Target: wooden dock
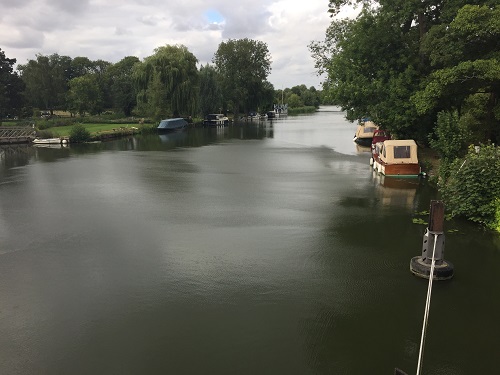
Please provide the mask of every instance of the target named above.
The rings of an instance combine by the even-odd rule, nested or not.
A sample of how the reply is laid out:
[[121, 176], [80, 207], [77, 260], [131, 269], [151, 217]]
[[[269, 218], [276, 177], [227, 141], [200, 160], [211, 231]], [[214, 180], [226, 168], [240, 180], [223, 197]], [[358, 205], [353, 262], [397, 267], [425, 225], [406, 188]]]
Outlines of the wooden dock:
[[30, 127], [22, 127], [4, 126], [0, 126], [0, 144], [21, 143], [28, 143], [32, 141], [32, 140], [36, 138], [36, 132], [34, 128]]

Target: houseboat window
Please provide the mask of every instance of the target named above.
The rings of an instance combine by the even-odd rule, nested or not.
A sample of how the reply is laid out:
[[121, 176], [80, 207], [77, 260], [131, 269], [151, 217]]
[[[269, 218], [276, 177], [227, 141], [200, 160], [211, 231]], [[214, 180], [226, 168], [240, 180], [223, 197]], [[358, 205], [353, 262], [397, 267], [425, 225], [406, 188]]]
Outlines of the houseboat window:
[[394, 149], [394, 158], [398, 159], [401, 158], [410, 158], [410, 146], [395, 146]]
[[364, 133], [373, 133], [375, 129], [376, 128], [370, 127], [364, 127]]

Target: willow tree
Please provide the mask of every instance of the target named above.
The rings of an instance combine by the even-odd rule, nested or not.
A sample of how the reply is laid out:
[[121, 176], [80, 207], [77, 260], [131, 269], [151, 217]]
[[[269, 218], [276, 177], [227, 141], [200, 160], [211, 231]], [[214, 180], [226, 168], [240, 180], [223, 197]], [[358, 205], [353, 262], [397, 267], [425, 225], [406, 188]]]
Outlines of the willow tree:
[[199, 92], [198, 83], [197, 59], [184, 45], [167, 45], [155, 49], [153, 54], [134, 66], [134, 80], [138, 94], [137, 98], [138, 108], [140, 112], [157, 120], [167, 117], [174, 117], [190, 115], [196, 113]]
[[221, 85], [221, 78], [213, 66], [209, 64], [204, 66], [202, 65], [199, 72], [200, 80], [200, 111], [203, 116], [205, 116], [210, 113], [223, 111], [223, 95]]

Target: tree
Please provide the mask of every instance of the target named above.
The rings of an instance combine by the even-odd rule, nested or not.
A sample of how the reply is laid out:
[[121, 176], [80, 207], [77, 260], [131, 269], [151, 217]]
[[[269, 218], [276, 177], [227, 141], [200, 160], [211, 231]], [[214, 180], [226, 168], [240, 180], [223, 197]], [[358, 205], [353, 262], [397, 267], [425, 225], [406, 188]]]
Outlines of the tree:
[[35, 60], [29, 60], [27, 64], [19, 65], [18, 69], [21, 73], [21, 77], [26, 85], [25, 96], [32, 106], [49, 110], [53, 113], [54, 108], [63, 107], [65, 102], [65, 97], [68, 89], [67, 82], [69, 57], [56, 54], [48, 56], [37, 54]]
[[[328, 29], [325, 42], [319, 43], [311, 43], [309, 47], [316, 61], [316, 66], [319, 72], [326, 72], [328, 77], [324, 84], [324, 90], [332, 103], [341, 106], [347, 113], [347, 118], [353, 121], [368, 115], [382, 126], [401, 137], [413, 137], [426, 138], [427, 130], [431, 123], [417, 113], [409, 98], [418, 89], [421, 70], [418, 43], [418, 33], [415, 29], [404, 34], [401, 25], [405, 24], [404, 19], [399, 20], [384, 8], [373, 10], [365, 8], [356, 20], [334, 20]], [[423, 129], [423, 134], [418, 134], [414, 129]]]
[[221, 42], [213, 58], [217, 72], [222, 76], [224, 93], [226, 99], [232, 103], [234, 114], [236, 118], [242, 104], [245, 112], [261, 104], [259, 98], [266, 89], [265, 83], [271, 70], [271, 60], [267, 45], [266, 43], [245, 38], [237, 40], [231, 39], [226, 42]]
[[98, 113], [102, 108], [102, 92], [99, 86], [98, 79], [95, 74], [86, 74], [86, 75], [74, 78], [69, 83], [70, 88], [68, 98], [70, 109], [77, 112], [83, 116], [87, 111], [93, 114]]
[[208, 64], [204, 66], [201, 66], [199, 72], [200, 92], [199, 96], [200, 100], [200, 111], [203, 117], [210, 113], [221, 111], [223, 108], [223, 98], [221, 84], [221, 79], [216, 70], [212, 65]]
[[134, 82], [138, 93], [137, 98], [139, 110], [152, 116], [157, 120], [171, 116], [190, 115], [196, 113], [199, 93], [197, 64], [198, 60], [184, 45], [173, 46], [167, 45], [154, 50], [154, 55], [145, 58], [143, 62], [134, 65]]
[[454, 216], [463, 216], [470, 220], [481, 224], [491, 229], [500, 230], [500, 147], [493, 145], [480, 145], [479, 151], [471, 146], [467, 155], [463, 158], [459, 158], [452, 162], [450, 166], [450, 172], [446, 181], [442, 181], [442, 187], [441, 191], [447, 207]]
[[112, 106], [115, 110], [120, 111], [126, 116], [130, 116], [134, 107], [136, 106], [136, 93], [133, 78], [133, 73], [134, 65], [141, 62], [136, 56], [127, 56], [115, 64], [109, 66], [106, 72], [107, 79], [110, 83], [110, 91], [112, 99]]
[[16, 59], [10, 59], [6, 57], [4, 52], [0, 48], [0, 125], [3, 118], [8, 115], [19, 116], [20, 114], [23, 102], [22, 100], [21, 93], [24, 88], [23, 82], [18, 75], [13, 69], [14, 64], [16, 63]]
[[437, 25], [430, 30], [423, 44], [423, 52], [428, 55], [432, 66], [436, 69], [423, 80], [423, 88], [414, 95], [412, 99], [419, 113], [427, 114], [437, 109], [447, 111], [458, 111], [461, 116], [469, 115], [481, 123], [481, 129], [471, 129], [475, 135], [471, 141], [479, 142], [489, 140], [497, 144], [500, 138], [500, 6], [495, 7], [466, 5], [459, 10], [455, 18], [448, 24]]

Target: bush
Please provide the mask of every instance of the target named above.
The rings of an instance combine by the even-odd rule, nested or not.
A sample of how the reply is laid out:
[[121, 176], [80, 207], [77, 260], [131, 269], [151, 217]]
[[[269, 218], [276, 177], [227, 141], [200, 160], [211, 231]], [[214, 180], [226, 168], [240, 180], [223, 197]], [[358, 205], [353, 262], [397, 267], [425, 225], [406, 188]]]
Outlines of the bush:
[[491, 229], [499, 230], [500, 220], [500, 148], [494, 145], [480, 145], [478, 152], [474, 146], [470, 146], [468, 153], [464, 158], [459, 158], [449, 164], [448, 175], [446, 179], [441, 181], [441, 192], [448, 209], [451, 210], [452, 216], [462, 216], [472, 221], [477, 222]]
[[467, 142], [470, 142], [470, 133], [467, 128], [466, 122], [461, 120], [457, 112], [443, 112], [438, 113], [437, 122], [433, 135], [429, 137], [430, 146], [439, 153], [444, 162], [450, 162], [459, 157], [463, 157], [467, 149]]
[[70, 142], [73, 143], [81, 143], [86, 142], [90, 140], [91, 136], [90, 132], [87, 130], [83, 124], [77, 124], [72, 127], [70, 134]]

